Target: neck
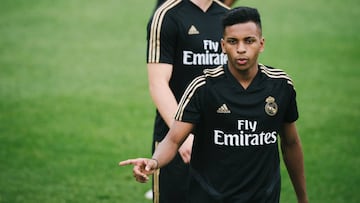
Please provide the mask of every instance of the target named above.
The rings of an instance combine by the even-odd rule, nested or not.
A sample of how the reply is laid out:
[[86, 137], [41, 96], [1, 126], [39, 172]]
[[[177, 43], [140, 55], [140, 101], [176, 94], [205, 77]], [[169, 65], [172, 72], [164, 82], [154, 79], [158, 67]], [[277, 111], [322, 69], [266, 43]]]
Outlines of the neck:
[[253, 80], [256, 76], [258, 71], [258, 67], [257, 65], [249, 69], [245, 70], [239, 70], [234, 68], [230, 68], [229, 66], [229, 70], [235, 78], [241, 85], [244, 89], [247, 89]]
[[202, 10], [205, 12], [207, 11], [207, 10], [211, 5], [213, 1], [214, 0], [189, 0], [196, 5]]

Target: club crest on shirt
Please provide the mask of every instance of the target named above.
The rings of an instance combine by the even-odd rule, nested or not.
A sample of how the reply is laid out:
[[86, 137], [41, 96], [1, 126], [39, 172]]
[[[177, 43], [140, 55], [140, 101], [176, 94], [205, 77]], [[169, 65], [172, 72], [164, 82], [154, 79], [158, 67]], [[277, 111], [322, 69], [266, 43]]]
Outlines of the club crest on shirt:
[[276, 115], [276, 114], [278, 110], [278, 106], [275, 101], [275, 98], [270, 96], [268, 97], [267, 97], [265, 101], [266, 103], [265, 107], [265, 111], [269, 116], [273, 116]]

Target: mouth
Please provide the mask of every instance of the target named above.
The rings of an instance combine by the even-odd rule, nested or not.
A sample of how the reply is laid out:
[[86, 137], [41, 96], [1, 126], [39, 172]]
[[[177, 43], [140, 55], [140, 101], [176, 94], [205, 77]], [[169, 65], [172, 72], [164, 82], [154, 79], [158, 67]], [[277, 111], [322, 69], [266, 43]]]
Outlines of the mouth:
[[248, 61], [248, 59], [246, 58], [239, 58], [236, 60], [239, 65], [243, 65], [247, 63]]

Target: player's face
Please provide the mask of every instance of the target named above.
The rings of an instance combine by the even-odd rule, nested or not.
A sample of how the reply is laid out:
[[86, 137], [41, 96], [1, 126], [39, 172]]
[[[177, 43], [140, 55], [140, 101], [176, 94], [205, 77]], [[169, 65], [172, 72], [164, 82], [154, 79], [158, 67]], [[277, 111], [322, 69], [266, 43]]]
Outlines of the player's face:
[[260, 52], [262, 52], [264, 48], [264, 39], [261, 34], [260, 30], [255, 23], [251, 22], [241, 23], [226, 27], [224, 31], [224, 37], [222, 40], [222, 46], [223, 52], [227, 54], [228, 58], [228, 63], [230, 70], [235, 70], [241, 74], [246, 72], [253, 71], [257, 72], [257, 60]]

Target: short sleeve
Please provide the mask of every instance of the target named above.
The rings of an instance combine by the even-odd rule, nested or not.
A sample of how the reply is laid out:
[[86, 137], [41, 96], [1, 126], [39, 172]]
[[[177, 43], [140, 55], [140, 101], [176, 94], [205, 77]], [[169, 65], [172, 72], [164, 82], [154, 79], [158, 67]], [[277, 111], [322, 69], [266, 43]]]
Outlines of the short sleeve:
[[192, 123], [197, 123], [200, 121], [201, 117], [201, 109], [203, 105], [203, 101], [205, 88], [205, 77], [201, 76], [196, 78], [188, 85], [188, 86], [179, 103], [177, 111], [175, 116], [175, 120]]
[[286, 110], [284, 121], [284, 122], [288, 122], [290, 123], [296, 121], [298, 118], [299, 117], [297, 104], [296, 97], [296, 92], [293, 86], [291, 85], [289, 85], [289, 101], [288, 108]]
[[153, 16], [149, 22], [147, 28], [147, 63], [164, 63], [173, 64], [177, 39], [177, 35], [178, 31], [176, 19], [170, 14], [166, 14], [162, 16], [158, 16], [156, 11]]

